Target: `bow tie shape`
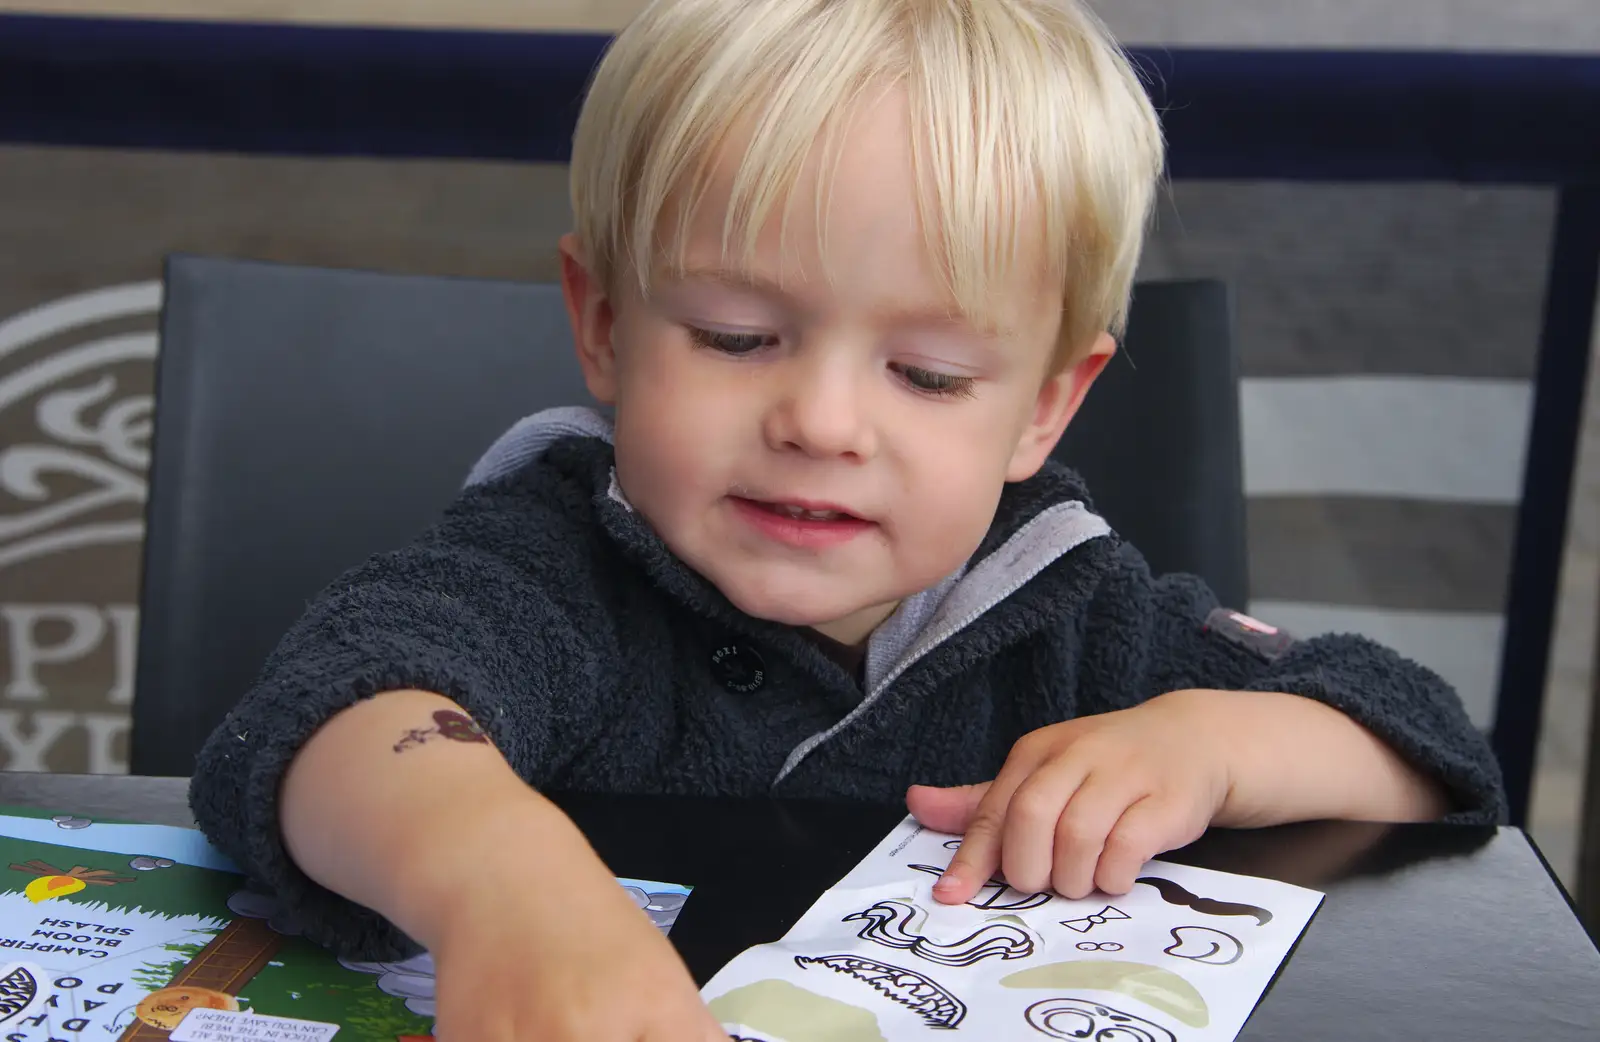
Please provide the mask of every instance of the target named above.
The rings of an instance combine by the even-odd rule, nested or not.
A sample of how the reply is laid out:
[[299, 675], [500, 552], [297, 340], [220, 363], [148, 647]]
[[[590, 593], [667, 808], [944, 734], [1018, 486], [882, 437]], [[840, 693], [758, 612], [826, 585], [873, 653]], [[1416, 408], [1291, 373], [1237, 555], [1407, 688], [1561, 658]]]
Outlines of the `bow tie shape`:
[[1084, 917], [1062, 921], [1061, 925], [1080, 933], [1086, 933], [1096, 926], [1101, 925], [1110, 920], [1126, 920], [1132, 917], [1113, 906], [1107, 905], [1100, 912]]

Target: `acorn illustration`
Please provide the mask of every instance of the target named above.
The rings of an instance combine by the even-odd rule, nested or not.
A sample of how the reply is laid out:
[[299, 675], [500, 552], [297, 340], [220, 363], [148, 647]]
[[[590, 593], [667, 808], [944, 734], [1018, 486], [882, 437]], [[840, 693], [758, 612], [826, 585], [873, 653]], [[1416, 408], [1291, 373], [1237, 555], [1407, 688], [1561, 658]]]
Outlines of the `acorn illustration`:
[[469, 716], [453, 710], [439, 710], [432, 715], [440, 736], [455, 741], [466, 742], [487, 743], [488, 739], [486, 733]]

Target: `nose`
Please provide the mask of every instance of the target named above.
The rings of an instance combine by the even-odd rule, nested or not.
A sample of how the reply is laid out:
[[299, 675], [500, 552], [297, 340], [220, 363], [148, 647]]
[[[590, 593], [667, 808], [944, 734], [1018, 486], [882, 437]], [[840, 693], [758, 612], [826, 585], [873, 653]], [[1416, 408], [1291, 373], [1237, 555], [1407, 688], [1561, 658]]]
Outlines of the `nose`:
[[840, 458], [856, 461], [866, 460], [876, 453], [876, 435], [868, 407], [869, 390], [858, 360], [849, 357], [853, 352], [802, 351], [772, 374], [777, 389], [765, 418], [765, 435], [769, 446], [778, 451], [797, 451], [814, 458]]

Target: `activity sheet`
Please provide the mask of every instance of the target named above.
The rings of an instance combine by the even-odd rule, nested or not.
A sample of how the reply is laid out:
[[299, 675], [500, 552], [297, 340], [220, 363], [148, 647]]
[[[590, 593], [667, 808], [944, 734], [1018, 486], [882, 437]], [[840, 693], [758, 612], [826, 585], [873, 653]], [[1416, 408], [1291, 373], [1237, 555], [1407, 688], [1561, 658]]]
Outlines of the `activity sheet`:
[[[42, 814], [15, 809], [0, 815], [0, 1037], [11, 1042], [325, 1042], [337, 1035], [339, 1042], [431, 1042], [435, 1011], [434, 963], [427, 952], [396, 963], [345, 961], [300, 937], [300, 925], [273, 897], [250, 887], [231, 863], [192, 829], [95, 821], [75, 814]], [[669, 931], [690, 892], [688, 886], [621, 878], [617, 883], [660, 930]]]
[[781, 940], [746, 950], [709, 981], [701, 993], [732, 1038], [744, 1042], [906, 1042], [956, 1030], [973, 1039], [1083, 1039], [1098, 1042], [1232, 1042], [1321, 903], [1322, 893], [1280, 882], [1150, 860], [1129, 894], [1070, 900], [1048, 893], [1022, 893], [994, 880], [964, 907], [937, 904], [930, 890], [961, 840], [923, 829], [909, 817], [810, 909]]

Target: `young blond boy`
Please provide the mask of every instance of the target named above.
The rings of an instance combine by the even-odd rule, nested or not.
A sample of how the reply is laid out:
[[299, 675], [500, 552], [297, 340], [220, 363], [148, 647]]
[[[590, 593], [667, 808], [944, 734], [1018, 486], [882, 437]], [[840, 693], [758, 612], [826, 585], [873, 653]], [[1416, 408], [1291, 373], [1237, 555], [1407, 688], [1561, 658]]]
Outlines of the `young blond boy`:
[[447, 1042], [722, 1038], [674, 954], [540, 788], [905, 801], [923, 822], [967, 837], [937, 893], [963, 902], [997, 869], [1020, 888], [1124, 892], [1145, 859], [1196, 838], [1208, 825], [1253, 826], [1309, 818], [1496, 820], [1504, 805], [1491, 755], [1447, 686], [1430, 672], [1358, 637], [1266, 640], [1188, 576], [1159, 577], [1091, 511], [1084, 489], [1047, 456], [1116, 346], [1162, 161], [1158, 122], [1134, 73], [1100, 24], [1074, 0], [658, 0], [618, 38], [598, 72], [579, 123], [571, 169], [576, 230], [561, 242], [563, 282], [587, 386], [615, 417], [565, 409], [525, 420], [490, 451], [443, 522], [413, 545], [356, 568], [315, 601], [200, 758], [192, 795], [197, 819], [225, 851], [278, 892], [320, 942], [373, 958], [427, 946], [437, 959], [439, 1033]]

